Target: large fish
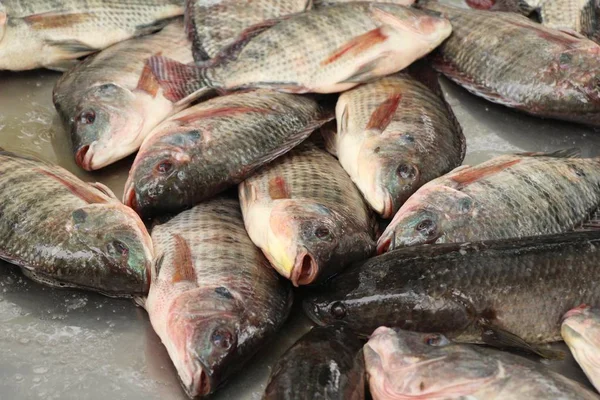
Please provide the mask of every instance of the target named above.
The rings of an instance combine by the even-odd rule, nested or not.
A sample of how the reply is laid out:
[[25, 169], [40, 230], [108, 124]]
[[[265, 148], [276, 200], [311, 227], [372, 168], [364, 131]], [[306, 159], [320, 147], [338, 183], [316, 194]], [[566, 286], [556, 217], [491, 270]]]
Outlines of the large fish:
[[356, 88], [342, 94], [339, 98], [336, 109], [337, 123], [337, 133], [330, 134], [327, 141], [331, 152], [337, 156], [341, 163], [372, 208], [384, 218], [392, 218], [404, 202], [423, 184], [448, 172], [460, 165], [465, 155], [466, 143], [460, 127], [449, 107], [441, 97], [407, 74], [398, 74]]
[[596, 400], [600, 397], [582, 385], [548, 369], [543, 364], [512, 354], [474, 345], [455, 344], [442, 335], [436, 334], [410, 332], [381, 327], [376, 330], [364, 348], [365, 360], [371, 392], [374, 400], [423, 399], [518, 400], [545, 399]]
[[367, 335], [381, 325], [425, 332], [441, 332], [461, 342], [486, 343], [503, 347], [516, 347], [546, 356], [551, 355], [548, 350], [535, 345], [560, 340], [561, 317], [569, 310], [581, 304], [599, 304], [600, 293], [597, 289], [600, 284], [600, 232], [596, 230], [548, 236], [457, 244], [426, 245], [397, 250], [372, 259], [347, 271], [332, 280], [329, 285], [305, 302], [305, 311], [318, 323], [343, 321], [358, 332]]
[[176, 216], [167, 222], [153, 228], [152, 235], [157, 257], [152, 274], [150, 291], [147, 300], [140, 299], [149, 314], [152, 325], [165, 346], [176, 368], [185, 391], [191, 398], [205, 396], [212, 393], [234, 373], [241, 369], [263, 344], [267, 343], [287, 318], [292, 300], [291, 288], [277, 276], [261, 253], [250, 240], [245, 230], [237, 200], [220, 197], [199, 205]]
[[28, 70], [42, 67], [63, 70], [71, 66], [81, 57], [96, 52], [116, 43], [133, 37], [147, 34], [159, 29], [167, 23], [169, 19], [183, 14], [182, 0], [1, 0], [0, 5], [0, 70]]
[[451, 32], [450, 23], [445, 19], [430, 15], [418, 10], [392, 4], [362, 2], [336, 5], [264, 22], [248, 29], [230, 46], [209, 62], [200, 66], [186, 66], [163, 57], [153, 57], [148, 61], [169, 99], [186, 103], [215, 89], [222, 91], [260, 87], [295, 93], [315, 92], [320, 93], [341, 92], [366, 81], [396, 72], [427, 54], [442, 42]]
[[207, 60], [215, 56], [225, 47], [233, 42], [245, 29], [262, 22], [290, 14], [298, 13], [311, 8], [312, 0], [207, 0], [186, 0], [186, 28], [194, 45], [194, 56], [197, 61]]
[[82, 62], [63, 76], [56, 84], [53, 94], [53, 101], [65, 127], [71, 136], [75, 158], [78, 165], [87, 170], [99, 169], [131, 154], [139, 148], [143, 140], [154, 127], [170, 115], [181, 110], [170, 101], [164, 98], [150, 70], [145, 65], [146, 60], [151, 56], [159, 53], [185, 63], [194, 62], [190, 49], [191, 44], [186, 38], [181, 20], [177, 20], [156, 34], [133, 39], [117, 44]]
[[320, 281], [338, 272], [353, 262], [369, 257], [374, 251], [374, 219], [356, 187], [336, 160], [311, 142], [305, 143], [262, 169], [239, 186], [239, 195], [246, 228], [252, 240], [265, 254], [275, 269], [283, 276], [291, 280], [295, 286], [306, 285]]
[[121, 204], [108, 188], [100, 184], [90, 184], [83, 182], [64, 169], [27, 157], [0, 151], [0, 258], [21, 267], [25, 275], [38, 282], [55, 287], [71, 287], [96, 291], [114, 297], [145, 294], [149, 288], [148, 274], [153, 255], [153, 249], [150, 237], [139, 217], [129, 208]]
[[316, 399], [339, 400], [364, 400], [364, 361], [361, 349], [363, 344], [347, 327], [340, 326], [316, 327], [297, 341], [293, 346], [284, 353], [272, 369], [272, 373], [262, 400], [311, 400]]
[[332, 117], [320, 107], [315, 100], [290, 94], [261, 90], [215, 98], [197, 105], [171, 117], [154, 129], [144, 142], [135, 160], [126, 185], [124, 202], [143, 215], [151, 215], [166, 211], [170, 212], [188, 208], [246, 179], [259, 167], [282, 155], [305, 139], [318, 127]]
[[571, 158], [568, 150], [554, 153], [530, 153], [500, 156], [476, 166], [464, 166], [421, 187], [400, 209], [379, 240], [378, 247], [380, 253], [396, 247], [427, 243], [464, 242], [474, 240], [497, 239], [557, 233], [571, 230], [589, 218], [590, 214], [600, 205], [600, 159]]
[[594, 308], [587, 306], [580, 306], [567, 312], [563, 318], [561, 333], [562, 337], [569, 347], [574, 357], [596, 389], [600, 389], [600, 310], [597, 306]]
[[597, 88], [600, 75], [600, 46], [587, 38], [580, 38], [543, 26], [515, 13], [495, 12], [463, 9], [442, 5], [433, 1], [426, 1], [421, 6], [440, 13], [451, 21], [454, 33], [440, 47], [432, 65], [449, 78], [471, 92], [488, 100], [541, 117], [553, 118], [600, 126], [600, 93]]

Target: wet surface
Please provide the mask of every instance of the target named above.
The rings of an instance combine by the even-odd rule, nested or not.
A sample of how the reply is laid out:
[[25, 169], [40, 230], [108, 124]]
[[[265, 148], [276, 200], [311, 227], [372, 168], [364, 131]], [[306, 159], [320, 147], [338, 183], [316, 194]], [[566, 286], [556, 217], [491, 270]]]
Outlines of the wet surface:
[[[117, 300], [86, 292], [50, 289], [27, 280], [16, 267], [0, 262], [0, 400], [42, 399], [113, 400], [125, 399], [168, 400], [185, 398], [167, 354], [151, 327], [145, 312], [128, 300]], [[0, 73], [0, 146], [8, 150], [27, 153], [60, 165], [86, 180], [103, 182], [121, 197], [131, 158], [97, 173], [88, 173], [77, 168], [72, 158], [68, 137], [62, 129], [51, 102], [52, 86], [60, 74], [43, 71], [17, 74]], [[600, 156], [600, 133], [592, 128], [530, 117], [484, 101], [444, 80], [444, 90], [465, 132], [468, 145], [467, 164], [475, 164], [502, 153], [529, 151], [550, 151], [574, 147], [580, 148], [584, 156]], [[225, 387], [211, 398], [218, 400], [241, 400], [260, 399], [272, 365], [280, 354], [309, 329], [310, 323], [296, 306], [291, 318], [273, 342], [269, 344]], [[564, 362], [547, 362], [551, 368], [587, 384], [584, 375], [570, 356]]]

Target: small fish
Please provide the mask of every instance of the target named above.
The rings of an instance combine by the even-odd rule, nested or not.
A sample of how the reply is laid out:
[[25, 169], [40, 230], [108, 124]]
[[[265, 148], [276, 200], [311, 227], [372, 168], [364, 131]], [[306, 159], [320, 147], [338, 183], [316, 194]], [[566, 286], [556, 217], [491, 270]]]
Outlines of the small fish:
[[89, 184], [80, 180], [64, 169], [27, 157], [0, 150], [0, 258], [21, 267], [24, 274], [35, 281], [54, 287], [70, 287], [96, 291], [112, 297], [125, 297], [147, 293], [149, 281], [147, 276], [153, 256], [153, 249], [150, 237], [143, 223], [133, 211], [119, 202], [108, 188], [100, 184]]
[[442, 97], [434, 93], [424, 85], [408, 75], [403, 73], [360, 86], [342, 94], [337, 103], [336, 114], [338, 123], [337, 132], [329, 133], [326, 141], [332, 154], [336, 155], [371, 207], [384, 218], [392, 218], [404, 202], [423, 184], [452, 170], [461, 164], [465, 154], [466, 144], [462, 131], [451, 110]]
[[421, 187], [400, 209], [379, 240], [378, 247], [379, 254], [396, 247], [428, 243], [465, 242], [475, 240], [497, 239], [559, 233], [573, 229], [588, 219], [590, 215], [600, 204], [600, 158], [580, 159], [571, 151], [560, 151], [553, 153], [529, 153], [499, 156], [476, 166], [463, 166]]
[[355, 400], [364, 400], [364, 361], [362, 353], [362, 342], [346, 327], [340, 325], [324, 327], [314, 327], [283, 354], [273, 368], [271, 376], [262, 400], [298, 400], [302, 399]]
[[380, 327], [373, 334], [364, 348], [365, 360], [371, 394], [374, 400], [421, 399], [446, 399], [495, 400], [507, 399], [516, 400], [549, 399], [598, 400], [598, 396], [582, 385], [548, 369], [543, 365], [516, 355], [479, 346], [455, 344], [442, 335], [431, 333], [417, 333]]
[[79, 166], [87, 170], [96, 170], [113, 163], [137, 151], [143, 140], [154, 127], [163, 120], [181, 109], [165, 98], [145, 62], [151, 56], [159, 53], [185, 63], [193, 62], [190, 46], [183, 29], [183, 23], [180, 18], [156, 34], [133, 39], [117, 44], [80, 63], [62, 77], [56, 84], [53, 94], [53, 101], [67, 131], [71, 135], [75, 159]]
[[27, 0], [2, 0], [0, 6], [0, 70], [28, 70], [38, 68], [49, 68], [64, 71], [76, 64], [78, 58], [101, 50], [121, 41], [157, 31], [168, 23], [169, 19], [183, 14], [183, 0]]
[[561, 333], [562, 337], [570, 349], [574, 357], [596, 389], [600, 389], [600, 354], [597, 349], [600, 349], [600, 309], [583, 305], [575, 308], [567, 312], [563, 318]]
[[246, 228], [252, 240], [265, 254], [275, 269], [283, 276], [291, 280], [295, 286], [317, 283], [340, 271], [351, 263], [368, 257], [375, 251], [373, 240], [375, 221], [359, 192], [341, 166], [333, 157], [310, 142], [306, 142], [263, 168], [239, 185], [239, 194]]
[[265, 88], [294, 93], [331, 93], [344, 91], [364, 82], [399, 71], [431, 51], [450, 35], [451, 27], [448, 21], [415, 9], [387, 3], [346, 3], [332, 6], [267, 21], [249, 28], [232, 44], [210, 61], [200, 66], [186, 66], [163, 57], [151, 57], [149, 64], [168, 98], [174, 101], [189, 102], [214, 90], [223, 91], [251, 88]]
[[147, 299], [137, 299], [148, 311], [152, 326], [167, 349], [185, 391], [190, 398], [203, 397], [215, 392], [230, 376], [242, 369], [247, 361], [264, 345], [268, 344], [287, 318], [292, 302], [292, 292], [289, 284], [278, 277], [260, 251], [253, 245], [245, 230], [237, 200], [219, 197], [181, 213], [167, 222], [154, 227], [152, 234], [157, 256], [152, 273], [151, 286]]
[[282, 155], [304, 140], [318, 127], [333, 117], [310, 98], [283, 93], [260, 90], [253, 92], [239, 93], [215, 98], [199, 104], [171, 117], [155, 128], [142, 145], [131, 170], [126, 184], [124, 202], [144, 216], [177, 211], [190, 207], [230, 187], [238, 184], [251, 175], [256, 169]]

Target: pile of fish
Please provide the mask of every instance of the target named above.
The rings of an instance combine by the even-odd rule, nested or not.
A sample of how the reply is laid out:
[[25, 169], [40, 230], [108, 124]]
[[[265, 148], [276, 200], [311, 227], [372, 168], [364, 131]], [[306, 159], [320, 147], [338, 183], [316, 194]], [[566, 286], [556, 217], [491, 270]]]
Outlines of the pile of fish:
[[[74, 161], [84, 170], [95, 171], [135, 154], [121, 202], [103, 184], [83, 182], [67, 171], [30, 156], [0, 150], [0, 258], [21, 267], [25, 275], [46, 285], [93, 290], [113, 297], [131, 297], [148, 312], [152, 326], [167, 349], [185, 391], [190, 398], [209, 396], [225, 384], [276, 334], [288, 318], [296, 291], [306, 313], [317, 326], [291, 347], [274, 367], [263, 399], [364, 399], [367, 382], [373, 399], [421, 398], [426, 399], [599, 399], [598, 394], [514, 352], [546, 358], [565, 357], [546, 344], [564, 339], [592, 383], [600, 388], [600, 252], [600, 158], [582, 158], [576, 150], [502, 155], [475, 166], [462, 165], [467, 147], [462, 130], [438, 84], [438, 72], [480, 97], [536, 116], [600, 126], [600, 46], [588, 38], [596, 39], [595, 7], [585, 4], [588, 20], [572, 14], [559, 22], [556, 10], [569, 8], [574, 0], [499, 2], [469, 1], [474, 9], [453, 7], [431, 0], [413, 1], [201, 0], [0, 0], [0, 69], [69, 68], [54, 87], [53, 102], [72, 144]], [[530, 16], [539, 12], [543, 25], [513, 11]]]

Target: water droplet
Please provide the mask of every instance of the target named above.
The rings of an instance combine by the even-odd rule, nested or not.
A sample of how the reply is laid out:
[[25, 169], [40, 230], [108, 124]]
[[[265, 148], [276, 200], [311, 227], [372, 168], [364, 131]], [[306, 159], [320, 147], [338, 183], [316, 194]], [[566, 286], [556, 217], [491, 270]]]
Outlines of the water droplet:
[[26, 338], [21, 338], [20, 340], [19, 338], [19, 343], [24, 344], [24, 345], [29, 343], [30, 341], [30, 339]]
[[33, 368], [33, 372], [36, 374], [44, 374], [48, 372], [48, 368], [41, 366]]
[[24, 376], [20, 374], [16, 374], [15, 377], [15, 381], [18, 382], [22, 382], [24, 380]]
[[41, 381], [41, 377], [37, 377], [37, 376], [33, 378], [33, 382], [36, 383], [42, 382]]

